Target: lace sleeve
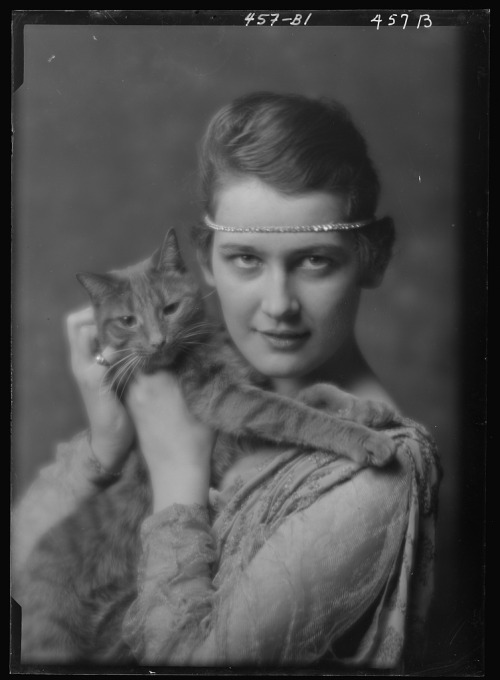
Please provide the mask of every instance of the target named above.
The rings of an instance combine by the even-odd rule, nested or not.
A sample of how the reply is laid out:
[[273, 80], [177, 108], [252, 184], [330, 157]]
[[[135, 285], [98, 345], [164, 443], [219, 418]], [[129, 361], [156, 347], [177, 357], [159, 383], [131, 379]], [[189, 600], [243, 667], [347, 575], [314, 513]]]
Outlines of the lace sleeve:
[[[195, 506], [174, 505], [148, 518], [142, 526], [143, 555], [140, 568], [138, 596], [126, 615], [123, 629], [126, 640], [139, 663], [150, 665], [214, 665], [310, 663], [320, 658], [373, 605], [382, 603], [393, 594], [393, 583], [398, 573], [401, 549], [407, 532], [412, 483], [409, 467], [403, 460], [390, 470], [365, 469], [337, 484], [333, 476], [320, 480], [327, 492], [320, 494], [307, 508], [292, 513], [262, 542], [261, 547], [236, 569], [228, 580], [220, 582], [220, 551], [205, 509]], [[370, 642], [364, 642], [364, 659], [380, 641], [373, 632]], [[246, 527], [247, 532], [267, 532], [265, 523]], [[229, 539], [224, 547], [231, 552]]]

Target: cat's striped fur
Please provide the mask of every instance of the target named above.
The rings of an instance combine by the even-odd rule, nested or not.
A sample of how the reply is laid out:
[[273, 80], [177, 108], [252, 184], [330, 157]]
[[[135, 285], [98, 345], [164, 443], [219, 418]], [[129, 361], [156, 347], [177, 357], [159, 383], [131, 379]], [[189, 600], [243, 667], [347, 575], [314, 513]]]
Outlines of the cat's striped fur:
[[[293, 400], [266, 390], [266, 382], [246, 365], [225, 335], [214, 332], [205, 319], [200, 290], [182, 261], [174, 230], [168, 233], [160, 253], [134, 267], [104, 275], [80, 274], [79, 279], [89, 293], [94, 307], [101, 346], [112, 345], [120, 358], [110, 369], [108, 378], [120, 397], [136, 370], [151, 372], [164, 367], [177, 372], [188, 404], [195, 415], [225, 435], [213, 455], [213, 476], [215, 485], [230, 465], [239, 448], [226, 445], [228, 441], [251, 439], [253, 447], [258, 441], [327, 451], [365, 463], [384, 464], [395, 452], [392, 438], [373, 429], [387, 425], [392, 413], [381, 404], [360, 402], [330, 385], [313, 385]], [[21, 577], [23, 596], [23, 660], [41, 663], [125, 663], [132, 661], [120, 635], [121, 621], [136, 592], [136, 571], [139, 552], [139, 529], [144, 518], [150, 511], [150, 492], [146, 469], [138, 451], [130, 457], [121, 479], [82, 503], [76, 512], [45, 534], [33, 551]], [[343, 417], [333, 415], [342, 409]]]

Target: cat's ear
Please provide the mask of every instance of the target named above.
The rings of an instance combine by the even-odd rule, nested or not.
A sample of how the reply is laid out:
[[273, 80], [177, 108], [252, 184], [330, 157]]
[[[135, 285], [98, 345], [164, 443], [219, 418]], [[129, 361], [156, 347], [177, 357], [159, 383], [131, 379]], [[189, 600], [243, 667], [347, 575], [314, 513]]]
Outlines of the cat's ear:
[[80, 272], [75, 275], [81, 285], [85, 288], [93, 303], [98, 304], [105, 298], [117, 293], [118, 283], [113, 276], [105, 274], [96, 274], [84, 272]]
[[154, 265], [157, 269], [169, 272], [176, 271], [182, 273], [186, 272], [186, 267], [179, 246], [175, 230], [172, 228], [167, 233], [160, 249], [156, 257], [154, 257]]

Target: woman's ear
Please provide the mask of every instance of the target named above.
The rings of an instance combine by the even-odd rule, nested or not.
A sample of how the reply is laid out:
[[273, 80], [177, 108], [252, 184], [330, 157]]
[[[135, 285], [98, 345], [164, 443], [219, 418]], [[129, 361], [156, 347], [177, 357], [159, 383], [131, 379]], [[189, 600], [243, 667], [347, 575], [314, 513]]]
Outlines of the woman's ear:
[[197, 252], [197, 260], [201, 270], [204, 279], [206, 283], [210, 286], [215, 286], [215, 281], [214, 279], [210, 261], [210, 256], [206, 253], [199, 250]]
[[383, 281], [385, 269], [378, 268], [374, 268], [363, 273], [360, 278], [359, 285], [363, 288], [369, 289], [373, 289], [379, 287]]
[[395, 229], [393, 220], [389, 217], [385, 217], [372, 223], [367, 229], [370, 229], [369, 238], [360, 236], [358, 243], [361, 267], [359, 281], [359, 285], [364, 288], [376, 288], [382, 283], [385, 273], [392, 256], [393, 249], [395, 238]]

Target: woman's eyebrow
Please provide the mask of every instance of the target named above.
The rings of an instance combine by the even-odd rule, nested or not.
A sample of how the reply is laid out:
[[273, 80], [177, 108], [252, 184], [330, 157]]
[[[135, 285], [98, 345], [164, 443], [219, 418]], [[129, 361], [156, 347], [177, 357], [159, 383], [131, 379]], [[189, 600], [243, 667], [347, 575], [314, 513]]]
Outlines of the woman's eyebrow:
[[247, 254], [255, 254], [260, 251], [253, 246], [242, 244], [232, 243], [229, 243], [218, 246], [219, 253], [228, 255], [237, 253], [240, 254], [242, 253]]
[[346, 248], [342, 246], [334, 244], [326, 244], [322, 243], [317, 245], [309, 245], [289, 251], [286, 255], [296, 256], [323, 255], [333, 257], [345, 257], [348, 252]]
[[[313, 244], [305, 246], [283, 249], [280, 254], [287, 258], [291, 258], [315, 255], [323, 255], [333, 257], [346, 257], [347, 251], [345, 247], [335, 244], [318, 243], [317, 245]], [[265, 249], [261, 249], [251, 245], [234, 243], [227, 243], [219, 246], [219, 252], [224, 255], [241, 254], [261, 254], [266, 252]]]

